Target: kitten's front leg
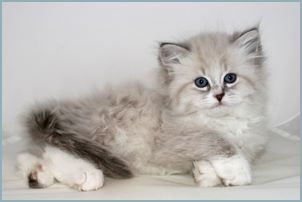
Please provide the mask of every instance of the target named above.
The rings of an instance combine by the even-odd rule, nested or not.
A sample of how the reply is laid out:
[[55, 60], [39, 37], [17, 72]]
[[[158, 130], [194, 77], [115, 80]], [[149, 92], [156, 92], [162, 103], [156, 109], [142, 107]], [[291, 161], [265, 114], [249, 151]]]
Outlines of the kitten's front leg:
[[250, 165], [249, 163], [243, 155], [238, 153], [229, 157], [221, 156], [215, 156], [210, 158], [209, 160], [217, 174], [221, 179], [222, 180], [224, 185], [229, 186], [233, 186], [246, 185], [251, 184], [252, 180], [251, 173]]
[[250, 166], [248, 162], [243, 155], [239, 154], [234, 155], [229, 157], [223, 156], [217, 156], [211, 157], [208, 161], [204, 160], [198, 161], [194, 161], [193, 164], [194, 165], [193, 172], [194, 177], [199, 186], [204, 187], [209, 187], [218, 186], [222, 184], [222, 183], [226, 186], [235, 186], [246, 185], [251, 184], [252, 180]]
[[222, 185], [222, 181], [221, 180], [217, 175], [215, 170], [210, 162], [205, 160], [200, 160], [202, 161], [193, 161], [193, 166], [194, 164], [193, 171], [193, 175], [196, 183], [201, 187], [212, 187]]
[[234, 186], [245, 185], [250, 184], [252, 180], [251, 173], [250, 164], [241, 151], [220, 136], [214, 134], [210, 135], [203, 136], [203, 149], [197, 150], [199, 154], [203, 154], [202, 160], [194, 161], [193, 164], [194, 165], [193, 172], [194, 177], [196, 181], [200, 186], [205, 187], [210, 187], [217, 186], [223, 184], [226, 186]]

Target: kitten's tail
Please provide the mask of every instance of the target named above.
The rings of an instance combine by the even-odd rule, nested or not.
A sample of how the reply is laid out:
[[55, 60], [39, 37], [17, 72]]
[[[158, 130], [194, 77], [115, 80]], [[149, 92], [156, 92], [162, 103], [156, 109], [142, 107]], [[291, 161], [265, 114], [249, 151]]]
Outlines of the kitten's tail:
[[103, 171], [105, 175], [115, 178], [129, 178], [133, 176], [128, 166], [120, 159], [116, 157], [103, 147], [92, 142], [75, 133], [64, 130], [56, 113], [50, 110], [46, 109], [42, 109], [31, 113], [29, 117], [27, 117], [26, 121], [26, 125], [32, 138], [36, 140], [41, 140], [49, 144], [57, 147], [72, 154], [89, 161], [94, 164]]

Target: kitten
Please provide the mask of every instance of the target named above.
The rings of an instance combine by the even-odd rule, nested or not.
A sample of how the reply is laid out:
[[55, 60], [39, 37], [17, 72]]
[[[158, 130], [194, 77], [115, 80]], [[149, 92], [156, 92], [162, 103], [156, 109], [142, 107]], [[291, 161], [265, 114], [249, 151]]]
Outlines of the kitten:
[[127, 178], [141, 174], [169, 175], [173, 174], [192, 173], [197, 183], [203, 187], [239, 185], [251, 184], [252, 180], [250, 164], [263, 150], [267, 141], [267, 134], [265, 114], [266, 110], [264, 56], [261, 44], [258, 26], [231, 34], [215, 32], [201, 34], [179, 43], [161, 43], [159, 49], [158, 85], [152, 89], [145, 87], [138, 83], [124, 85], [119, 88], [111, 89], [99, 94], [76, 101], [51, 101], [40, 106], [36, 106], [28, 115], [25, 122], [28, 131], [35, 145], [39, 145], [43, 150], [40, 158], [29, 153], [20, 154], [18, 158], [18, 166], [23, 175], [28, 178], [29, 187], [40, 188], [49, 186], [56, 181], [83, 191], [95, 190], [103, 186], [105, 176], [116, 178]]

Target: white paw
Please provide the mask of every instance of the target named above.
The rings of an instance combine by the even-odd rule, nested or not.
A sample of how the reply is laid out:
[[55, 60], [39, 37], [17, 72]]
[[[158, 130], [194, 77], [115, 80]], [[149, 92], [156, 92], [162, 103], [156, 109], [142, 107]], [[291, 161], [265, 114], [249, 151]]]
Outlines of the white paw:
[[17, 172], [18, 176], [23, 177], [25, 180], [34, 168], [39, 162], [40, 160], [35, 156], [29, 153], [22, 153], [17, 156], [17, 165], [16, 163]]
[[77, 180], [75, 186], [78, 190], [83, 191], [91, 191], [96, 190], [102, 187], [104, 183], [104, 176], [101, 170], [96, 169], [94, 170], [84, 172], [80, 178], [78, 179]]
[[22, 177], [28, 181], [28, 185], [32, 188], [42, 188], [47, 187], [54, 183], [54, 177], [48, 166], [46, 165], [44, 161], [29, 153], [23, 153], [18, 155], [17, 160], [17, 169], [18, 173], [17, 174]]
[[221, 181], [219, 177], [217, 175], [212, 165], [207, 161], [194, 161], [193, 164], [194, 165], [193, 172], [194, 178], [197, 184], [201, 187], [212, 187], [221, 185]]
[[54, 178], [54, 177], [50, 170], [45, 166], [39, 163], [39, 164], [36, 165], [28, 176], [28, 182], [30, 187], [33, 188], [44, 188], [49, 186], [53, 184], [55, 179]]
[[217, 174], [222, 180], [225, 186], [234, 186], [251, 184], [252, 180], [250, 166], [248, 161], [242, 155], [238, 154], [227, 158], [225, 157], [217, 157], [213, 158], [210, 160]]
[[103, 186], [104, 182], [104, 177], [103, 172], [95, 167], [95, 165], [83, 159], [77, 157], [67, 152], [51, 146], [47, 146], [45, 149], [45, 153], [43, 154], [43, 158], [48, 161], [51, 166], [52, 172], [54, 173], [55, 179], [59, 182], [77, 190], [84, 191], [91, 191], [96, 190]]

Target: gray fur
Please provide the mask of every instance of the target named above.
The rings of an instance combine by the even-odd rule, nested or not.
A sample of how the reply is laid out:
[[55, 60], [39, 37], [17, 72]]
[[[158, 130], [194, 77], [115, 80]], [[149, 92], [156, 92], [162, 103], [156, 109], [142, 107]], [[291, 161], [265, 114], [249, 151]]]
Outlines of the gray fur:
[[[231, 35], [224, 33], [204, 33], [179, 43], [162, 43], [159, 48], [159, 57], [160, 67], [158, 75], [158, 85], [151, 89], [145, 87], [138, 83], [124, 85], [114, 89], [108, 89], [91, 97], [70, 101], [51, 102], [46, 106], [39, 108], [32, 113], [27, 120], [27, 126], [32, 137], [48, 143], [94, 163], [108, 175], [114, 177], [129, 177], [133, 174], [161, 174], [184, 173], [191, 172], [193, 160], [206, 160], [214, 156], [231, 156], [239, 152], [243, 153], [249, 160], [253, 160], [264, 147], [266, 140], [265, 101], [265, 73], [262, 67], [264, 61], [258, 58], [264, 58], [261, 47], [258, 29], [253, 29]], [[221, 77], [228, 71], [237, 73], [240, 80], [233, 86], [225, 86], [220, 83]], [[212, 85], [205, 90], [201, 90], [194, 87], [194, 78], [204, 75], [210, 77]], [[225, 92], [226, 105], [222, 108], [211, 107], [215, 101], [212, 95], [221, 91]]]
[[256, 27], [252, 27], [242, 32], [237, 32], [232, 35], [230, 39], [231, 42], [239, 44], [241, 47], [245, 47], [249, 55], [253, 56], [251, 59], [254, 64], [258, 66], [262, 66], [263, 62], [264, 64], [265, 58], [264, 53], [263, 53], [261, 41], [259, 33], [259, 28], [257, 25]]
[[[65, 128], [60, 125], [60, 121], [58, 116], [55, 111], [52, 111], [47, 109], [43, 109], [32, 113], [30, 117], [27, 120], [27, 127], [31, 135], [33, 140], [42, 140], [42, 143], [45, 142], [51, 145], [58, 147], [63, 150], [67, 151], [79, 157], [84, 158], [95, 164], [98, 168], [102, 169], [105, 174], [110, 177], [119, 178], [128, 178], [133, 176], [127, 165], [123, 161], [119, 159], [114, 156], [103, 147], [101, 145], [97, 145], [92, 141], [85, 139], [85, 136], [76, 134], [76, 131], [69, 131]], [[29, 185], [35, 188], [39, 188], [39, 186], [31, 176], [29, 176]]]

